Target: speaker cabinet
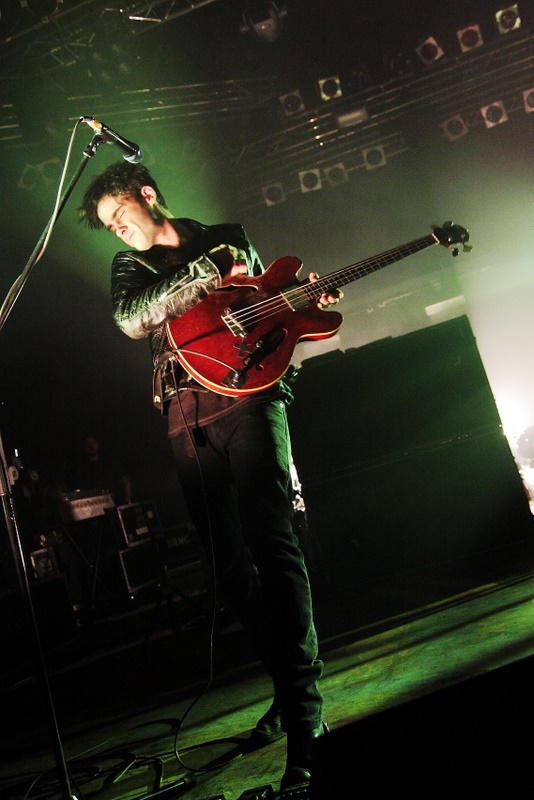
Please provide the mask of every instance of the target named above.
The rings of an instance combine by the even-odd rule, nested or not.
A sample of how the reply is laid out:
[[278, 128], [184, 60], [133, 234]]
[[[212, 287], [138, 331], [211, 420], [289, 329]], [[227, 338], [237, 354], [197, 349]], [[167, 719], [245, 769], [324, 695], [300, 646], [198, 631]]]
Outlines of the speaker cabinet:
[[468, 320], [463, 317], [403, 336], [380, 341], [359, 349], [334, 353], [304, 362], [294, 385], [295, 399], [289, 409], [294, 455], [303, 488], [309, 530], [319, 551], [320, 575], [338, 588], [353, 588], [379, 578], [414, 570], [428, 575], [445, 564], [497, 552], [514, 542], [534, 537], [533, 519], [529, 509], [527, 495], [502, 429], [496, 406]]
[[118, 506], [110, 515], [116, 514], [117, 520], [117, 526], [120, 533], [124, 538], [124, 544], [127, 546], [135, 545], [150, 538], [161, 534], [162, 530], [155, 504], [145, 501]]
[[132, 545], [132, 546], [119, 552], [119, 558], [126, 587], [130, 596], [134, 596], [144, 589], [152, 586], [156, 586], [163, 581], [164, 574], [162, 562], [155, 542], [149, 539]]

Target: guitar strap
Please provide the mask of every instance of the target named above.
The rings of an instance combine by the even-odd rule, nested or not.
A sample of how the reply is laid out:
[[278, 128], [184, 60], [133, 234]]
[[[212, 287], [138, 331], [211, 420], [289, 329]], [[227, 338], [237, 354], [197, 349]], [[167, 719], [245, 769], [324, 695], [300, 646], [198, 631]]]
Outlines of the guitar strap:
[[198, 392], [207, 393], [210, 391], [202, 386], [193, 378], [187, 373], [179, 363], [176, 354], [172, 351], [167, 351], [159, 355], [153, 375], [153, 403], [158, 410], [165, 416], [167, 411], [168, 402], [182, 390], [193, 388]]
[[153, 402], [157, 409], [164, 415], [166, 404], [178, 391], [177, 379], [175, 367], [177, 360], [176, 355], [171, 351], [167, 351], [159, 355], [153, 374]]

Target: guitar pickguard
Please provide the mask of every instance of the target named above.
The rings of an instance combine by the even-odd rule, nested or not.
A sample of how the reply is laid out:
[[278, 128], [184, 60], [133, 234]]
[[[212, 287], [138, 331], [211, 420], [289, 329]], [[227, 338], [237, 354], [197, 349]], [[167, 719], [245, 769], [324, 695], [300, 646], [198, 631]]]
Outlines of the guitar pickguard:
[[268, 357], [275, 353], [282, 343], [287, 335], [287, 331], [280, 328], [276, 328], [267, 332], [251, 345], [245, 337], [239, 346], [235, 345], [238, 349], [238, 354], [241, 361], [241, 367], [230, 371], [223, 381], [224, 385], [230, 388], [242, 390], [245, 386], [250, 376], [250, 372], [255, 369], [261, 371], [263, 368], [263, 361]]

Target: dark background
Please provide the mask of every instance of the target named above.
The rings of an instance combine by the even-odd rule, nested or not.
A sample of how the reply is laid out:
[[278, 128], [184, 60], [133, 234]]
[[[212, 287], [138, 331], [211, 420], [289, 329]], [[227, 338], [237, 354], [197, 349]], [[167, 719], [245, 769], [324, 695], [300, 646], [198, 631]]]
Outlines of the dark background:
[[[325, 273], [428, 234], [431, 226], [451, 219], [469, 229], [474, 252], [457, 257], [437, 246], [348, 287], [342, 309], [346, 320], [338, 336], [328, 343], [298, 346], [296, 363], [331, 350], [340, 352], [419, 331], [464, 315], [470, 322], [510, 446], [519, 463], [528, 469], [531, 460], [516, 449], [519, 437], [534, 424], [534, 393], [532, 383], [532, 109], [522, 97], [534, 86], [533, 3], [518, 3], [521, 26], [501, 35], [494, 19], [500, 3], [456, 1], [445, 4], [412, 0], [366, 4], [345, 1], [292, 0], [277, 5], [234, 0], [192, 4], [135, 2], [28, 2], [26, 9], [4, 1], [0, 20], [1, 106], [0, 148], [3, 194], [1, 217], [3, 241], [0, 293], [3, 298], [23, 268], [50, 216], [71, 133], [76, 130], [66, 180], [74, 173], [93, 134], [89, 126], [74, 127], [80, 115], [94, 116], [144, 148], [145, 158], [174, 213], [208, 222], [242, 221], [266, 264], [285, 253], [299, 255], [306, 269]], [[90, 178], [121, 155], [115, 147], [105, 145], [90, 160], [39, 261], [0, 335], [1, 430], [8, 464], [16, 447], [24, 465], [36, 467], [45, 485], [62, 485], [86, 432], [95, 431], [129, 468], [136, 498], [156, 500], [169, 524], [183, 513], [173, 500], [176, 486], [162, 422], [150, 404], [150, 363], [146, 343], [130, 341], [114, 327], [110, 314], [109, 263], [119, 243], [104, 232], [89, 232], [77, 222], [77, 205]], [[398, 388], [400, 377], [388, 367], [381, 373], [386, 389], [416, 410], [425, 396], [424, 380]], [[264, 17], [268, 9], [276, 11], [282, 28], [275, 42], [261, 41], [250, 22]], [[320, 395], [305, 408], [320, 429], [333, 430], [325, 399]], [[462, 53], [456, 30], [478, 23], [484, 43]], [[424, 65], [415, 48], [432, 35], [445, 52], [436, 62]], [[501, 101], [508, 117], [503, 123], [487, 127], [480, 109]], [[321, 100], [318, 80], [339, 76], [341, 97]], [[453, 141], [445, 134], [444, 122], [460, 114], [468, 132]], [[364, 108], [368, 119], [352, 128], [340, 129], [338, 116]], [[279, 98], [299, 90], [304, 108], [288, 116]], [[317, 190], [302, 191], [299, 173], [315, 170], [321, 184]], [[345, 411], [357, 402], [351, 388], [337, 386], [334, 378], [331, 392], [340, 391]], [[264, 190], [277, 183], [279, 203], [267, 205]], [[425, 416], [417, 433], [421, 441], [434, 441]], [[332, 448], [343, 441], [343, 420], [338, 418]], [[328, 169], [341, 165], [342, 182], [331, 183]]]

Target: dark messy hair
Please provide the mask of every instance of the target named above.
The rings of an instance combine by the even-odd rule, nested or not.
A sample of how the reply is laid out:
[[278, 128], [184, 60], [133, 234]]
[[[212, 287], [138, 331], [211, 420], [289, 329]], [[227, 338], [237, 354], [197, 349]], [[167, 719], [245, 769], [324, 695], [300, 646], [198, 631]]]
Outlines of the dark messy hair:
[[122, 161], [111, 165], [99, 175], [94, 178], [85, 191], [82, 203], [79, 209], [79, 219], [93, 229], [102, 229], [104, 226], [97, 214], [97, 205], [105, 195], [117, 196], [126, 195], [141, 201], [143, 197], [141, 193], [142, 186], [150, 186], [157, 192], [157, 203], [166, 210], [166, 203], [154, 179], [143, 165]]

